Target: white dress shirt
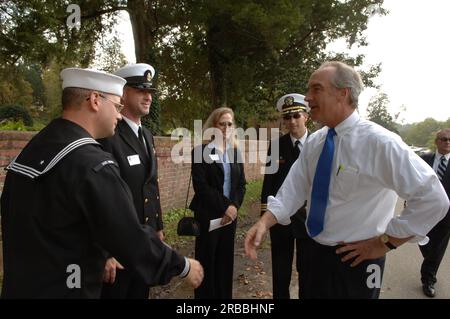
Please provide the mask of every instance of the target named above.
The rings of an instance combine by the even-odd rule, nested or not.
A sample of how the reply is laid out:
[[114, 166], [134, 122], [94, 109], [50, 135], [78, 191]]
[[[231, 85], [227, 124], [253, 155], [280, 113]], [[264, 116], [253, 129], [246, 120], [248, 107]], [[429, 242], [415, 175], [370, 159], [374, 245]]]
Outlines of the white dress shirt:
[[296, 146], [299, 148], [300, 152], [301, 152], [306, 141], [308, 135], [308, 131], [306, 130], [305, 134], [299, 139], [296, 138], [291, 135], [290, 136], [292, 143], [292, 144], [295, 148], [295, 143], [298, 139], [300, 143]]
[[[128, 124], [136, 136], [138, 139], [139, 137], [138, 131], [141, 126], [128, 118], [126, 116], [122, 115], [123, 120]], [[145, 146], [147, 146], [147, 144], [144, 137], [143, 141]]]
[[[403, 238], [415, 236], [410, 242], [415, 242], [427, 239], [426, 235], [437, 222], [445, 216], [449, 207], [449, 200], [435, 172], [403, 142], [399, 136], [372, 122], [361, 119], [356, 111], [345, 120], [335, 127], [337, 134], [334, 138], [335, 146], [330, 183], [328, 204], [325, 213], [324, 230], [313, 239], [324, 245], [335, 245], [341, 242], [351, 242], [370, 238], [386, 233], [394, 237]], [[290, 218], [303, 204], [305, 200], [311, 201], [312, 186], [317, 164], [329, 127], [324, 127], [310, 136], [304, 146], [299, 158], [293, 165], [286, 179], [275, 197], [268, 196], [268, 210], [273, 213], [280, 224], [286, 225], [290, 223]], [[409, 202], [399, 218], [394, 216], [394, 211], [398, 197], [397, 194]]]
[[446, 159], [446, 163], [448, 167], [449, 163], [450, 153], [448, 153], [445, 155], [443, 155], [438, 152], [436, 152], [433, 164], [433, 169], [436, 173], [442, 157], [445, 157]]
[[217, 161], [221, 163], [223, 167], [224, 171], [224, 172], [223, 195], [227, 197], [228, 198], [230, 198], [231, 186], [231, 171], [230, 160], [228, 154], [229, 146], [227, 143], [225, 152], [222, 153], [221, 149], [213, 142], [212, 142], [207, 145], [208, 148], [212, 149], [216, 149], [218, 153], [216, 153], [216, 155], [220, 155]]
[[123, 120], [128, 124], [134, 133], [135, 133], [136, 137], [138, 137], [138, 130], [141, 125], [139, 125], [125, 116], [123, 114], [122, 116]]

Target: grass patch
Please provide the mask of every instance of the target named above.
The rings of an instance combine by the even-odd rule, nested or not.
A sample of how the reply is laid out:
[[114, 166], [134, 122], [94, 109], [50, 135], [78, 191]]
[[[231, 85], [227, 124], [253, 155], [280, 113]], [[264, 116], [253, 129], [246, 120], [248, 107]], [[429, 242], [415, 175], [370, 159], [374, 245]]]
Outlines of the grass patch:
[[45, 123], [41, 121], [36, 120], [32, 126], [27, 126], [24, 124], [22, 120], [15, 121], [13, 120], [2, 120], [4, 121], [0, 121], [0, 132], [1, 130], [20, 131], [39, 131], [45, 127]]
[[[185, 245], [189, 242], [194, 241], [194, 237], [184, 236], [177, 236], [177, 226], [179, 221], [184, 215], [184, 208], [174, 208], [176, 209], [171, 209], [163, 213], [164, 232], [165, 236], [165, 242], [174, 247], [180, 247]], [[193, 216], [193, 212], [186, 208], [186, 216]]]
[[[164, 226], [165, 240], [168, 244], [174, 247], [181, 247], [186, 245], [187, 243], [194, 242], [194, 237], [184, 236], [177, 236], [177, 225], [179, 221], [184, 215], [184, 208], [176, 208], [163, 212], [163, 218]], [[260, 180], [249, 182], [246, 186], [246, 192], [243, 203], [239, 211], [239, 218], [246, 217], [252, 208], [253, 204], [260, 201], [260, 197], [262, 186], [263, 181]], [[193, 212], [187, 208], [186, 212], [186, 216], [193, 216]]]

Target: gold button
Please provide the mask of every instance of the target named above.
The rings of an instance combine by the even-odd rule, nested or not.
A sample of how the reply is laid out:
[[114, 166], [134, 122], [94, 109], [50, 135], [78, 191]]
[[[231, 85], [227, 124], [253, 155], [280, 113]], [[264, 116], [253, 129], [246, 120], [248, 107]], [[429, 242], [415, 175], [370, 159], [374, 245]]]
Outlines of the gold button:
[[148, 198], [145, 198], [144, 202], [147, 203], [148, 202]]

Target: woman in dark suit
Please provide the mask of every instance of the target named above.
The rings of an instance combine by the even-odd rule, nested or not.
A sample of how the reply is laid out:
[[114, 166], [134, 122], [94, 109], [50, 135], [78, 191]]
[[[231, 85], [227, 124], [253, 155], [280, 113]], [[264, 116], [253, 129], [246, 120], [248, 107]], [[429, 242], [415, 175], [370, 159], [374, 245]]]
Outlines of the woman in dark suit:
[[[236, 143], [233, 123], [234, 113], [230, 108], [222, 107], [213, 111], [205, 123], [203, 130], [204, 137], [211, 136], [209, 142], [193, 149], [192, 177], [195, 194], [189, 208], [194, 211], [195, 218], [200, 222], [201, 234], [196, 238], [195, 247], [195, 256], [203, 266], [205, 275], [202, 283], [195, 291], [195, 299], [213, 298], [218, 299], [232, 299], [232, 291], [234, 255], [234, 244], [236, 228], [237, 211], [242, 203], [245, 192], [245, 179], [243, 162]], [[218, 218], [222, 227], [209, 231], [210, 221]]]

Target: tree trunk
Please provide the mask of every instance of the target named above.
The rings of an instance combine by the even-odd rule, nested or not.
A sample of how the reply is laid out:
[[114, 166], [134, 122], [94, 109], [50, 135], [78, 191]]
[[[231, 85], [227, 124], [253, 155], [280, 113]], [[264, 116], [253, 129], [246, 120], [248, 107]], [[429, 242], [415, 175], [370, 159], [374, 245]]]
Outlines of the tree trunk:
[[210, 24], [207, 34], [207, 38], [208, 58], [209, 65], [211, 81], [211, 95], [212, 109], [219, 108], [217, 107], [227, 106], [227, 80], [226, 59], [220, 52], [219, 45], [221, 36], [220, 27]]
[[[155, 67], [156, 73], [160, 74], [156, 64], [154, 50], [154, 42], [158, 27], [153, 10], [151, 1], [139, 0], [129, 0], [127, 3], [127, 9], [129, 14], [132, 27], [135, 46], [136, 63], [147, 63]], [[142, 120], [143, 124], [155, 135], [161, 134], [160, 111], [160, 107], [157, 94], [153, 94], [152, 98], [153, 101], [151, 106], [149, 115], [146, 115]], [[153, 79], [153, 83], [155, 86], [158, 76]]]
[[152, 46], [154, 43], [154, 22], [151, 18], [151, 3], [144, 0], [128, 0], [127, 5], [128, 11], [132, 27], [135, 46], [136, 63], [149, 63], [148, 59], [151, 55]]

